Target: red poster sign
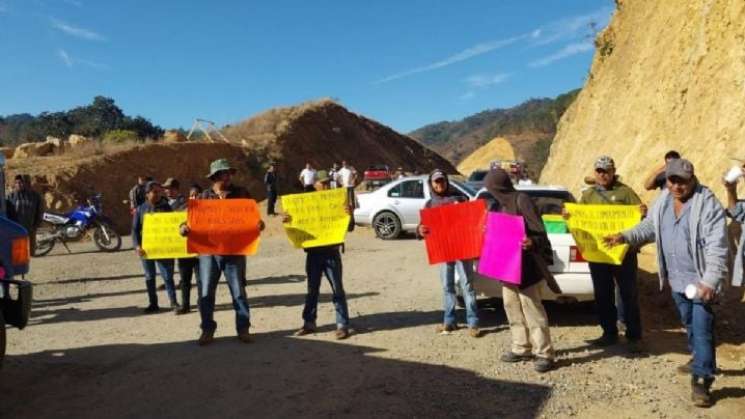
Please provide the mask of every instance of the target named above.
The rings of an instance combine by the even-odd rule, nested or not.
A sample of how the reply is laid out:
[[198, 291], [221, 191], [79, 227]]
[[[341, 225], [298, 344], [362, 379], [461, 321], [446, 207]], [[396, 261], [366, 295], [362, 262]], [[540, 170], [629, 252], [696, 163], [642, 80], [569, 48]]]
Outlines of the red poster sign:
[[188, 200], [188, 223], [190, 230], [187, 240], [188, 252], [206, 255], [254, 255], [258, 248], [260, 231], [259, 227], [260, 215], [258, 207], [254, 200], [244, 199], [229, 199], [225, 200]]
[[433, 208], [426, 208], [421, 210], [421, 223], [429, 228], [429, 233], [425, 238], [427, 251], [430, 264], [434, 264], [466, 259], [474, 259], [479, 257], [481, 252], [484, 233], [484, 225], [486, 217], [486, 204], [484, 200], [477, 200], [472, 202], [452, 204]]

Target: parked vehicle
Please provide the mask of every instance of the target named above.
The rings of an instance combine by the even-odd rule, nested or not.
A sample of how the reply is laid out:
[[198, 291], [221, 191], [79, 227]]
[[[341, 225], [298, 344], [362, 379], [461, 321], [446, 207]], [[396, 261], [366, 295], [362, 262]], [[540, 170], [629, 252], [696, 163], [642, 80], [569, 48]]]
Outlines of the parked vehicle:
[[365, 171], [363, 176], [363, 180], [365, 184], [365, 188], [369, 191], [384, 185], [388, 183], [392, 180], [392, 174], [388, 166], [384, 165], [371, 165]]
[[[593, 287], [588, 264], [584, 259], [572, 236], [567, 231], [561, 232], [554, 232], [547, 228], [549, 238], [554, 254], [554, 263], [549, 267], [562, 291], [561, 295], [554, 294], [544, 282], [541, 291], [544, 300], [552, 300], [562, 302], [581, 302], [594, 300]], [[573, 195], [565, 188], [556, 186], [522, 185], [515, 185], [516, 189], [529, 195], [533, 200], [545, 223], [547, 218], [561, 214], [562, 207], [565, 202], [575, 202]], [[476, 273], [474, 280], [474, 287], [478, 296], [490, 298], [501, 298], [501, 283]], [[493, 200], [494, 199], [486, 189], [481, 189], [477, 194], [475, 199]]]
[[[431, 195], [430, 186], [426, 175], [406, 177], [389, 183], [374, 192], [358, 194], [359, 207], [353, 212], [356, 225], [372, 226], [377, 236], [385, 240], [398, 238], [403, 232], [414, 232], [420, 222], [420, 212]], [[476, 192], [463, 183], [451, 179], [450, 183], [453, 193], [463, 196], [467, 200], [473, 199]]]
[[[514, 184], [521, 184], [532, 183], [528, 178], [528, 174], [527, 167], [524, 161], [520, 160], [495, 160], [490, 163], [490, 167], [497, 166], [505, 170], [509, 175]], [[473, 171], [466, 180], [467, 185], [477, 191], [484, 187], [484, 179], [489, 170], [488, 169], [478, 169]]]
[[0, 368], [4, 358], [6, 347], [6, 324], [22, 329], [26, 326], [29, 319], [32, 295], [32, 284], [21, 277], [29, 272], [30, 253], [28, 232], [22, 227], [6, 218], [4, 168], [5, 158], [0, 152]]
[[489, 171], [487, 170], [474, 170], [469, 176], [466, 181], [466, 184], [473, 189], [477, 191], [484, 187], [484, 180]]
[[101, 194], [97, 194], [87, 199], [86, 204], [79, 206], [67, 214], [60, 214], [46, 211], [43, 215], [43, 221], [48, 224], [48, 228], [41, 227], [37, 235], [37, 246], [35, 256], [47, 255], [54, 247], [58, 241], [70, 252], [66, 242], [78, 241], [87, 235], [91, 235], [95, 245], [100, 250], [107, 252], [112, 252], [120, 249], [122, 240], [118, 233], [114, 230], [112, 221], [102, 215]]

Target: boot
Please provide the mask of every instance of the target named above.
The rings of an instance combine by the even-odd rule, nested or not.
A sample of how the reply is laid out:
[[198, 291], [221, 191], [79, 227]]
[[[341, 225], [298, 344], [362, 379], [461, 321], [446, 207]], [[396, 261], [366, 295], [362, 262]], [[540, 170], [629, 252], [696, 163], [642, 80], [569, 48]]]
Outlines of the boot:
[[712, 399], [710, 389], [713, 382], [713, 377], [705, 378], [701, 378], [694, 375], [692, 378], [692, 398], [693, 404], [697, 407], [701, 407], [706, 408], [712, 406]]

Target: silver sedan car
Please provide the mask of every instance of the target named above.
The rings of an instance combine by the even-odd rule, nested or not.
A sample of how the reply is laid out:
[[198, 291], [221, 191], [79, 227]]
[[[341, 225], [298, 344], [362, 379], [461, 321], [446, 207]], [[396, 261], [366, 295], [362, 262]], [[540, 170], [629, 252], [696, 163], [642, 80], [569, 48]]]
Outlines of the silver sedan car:
[[[427, 174], [419, 176], [407, 177], [390, 182], [374, 192], [362, 193], [357, 196], [359, 206], [354, 212], [355, 224], [365, 226], [372, 226], [377, 236], [385, 240], [397, 238], [404, 232], [415, 232], [420, 222], [420, 211], [431, 196], [431, 192]], [[450, 179], [451, 193], [463, 196], [464, 200], [472, 200], [477, 193], [464, 183]]]

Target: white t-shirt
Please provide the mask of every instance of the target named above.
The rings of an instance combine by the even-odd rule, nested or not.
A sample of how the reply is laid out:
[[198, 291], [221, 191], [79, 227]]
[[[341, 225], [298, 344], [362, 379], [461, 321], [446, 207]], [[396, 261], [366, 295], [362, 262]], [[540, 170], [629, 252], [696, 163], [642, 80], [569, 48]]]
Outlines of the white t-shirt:
[[341, 185], [343, 187], [352, 187], [354, 186], [352, 182], [353, 173], [350, 169], [346, 167], [342, 167], [338, 172], [338, 175], [340, 179]]
[[316, 175], [316, 171], [312, 169], [306, 169], [308, 168], [301, 170], [300, 177], [302, 178], [304, 187], [305, 186], [311, 186], [315, 184]]

